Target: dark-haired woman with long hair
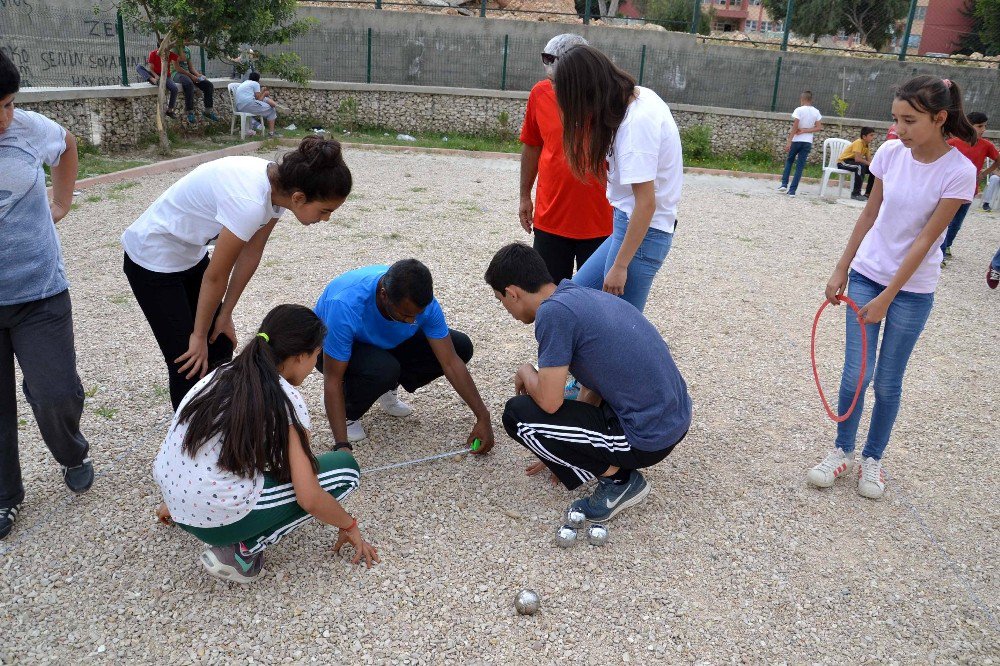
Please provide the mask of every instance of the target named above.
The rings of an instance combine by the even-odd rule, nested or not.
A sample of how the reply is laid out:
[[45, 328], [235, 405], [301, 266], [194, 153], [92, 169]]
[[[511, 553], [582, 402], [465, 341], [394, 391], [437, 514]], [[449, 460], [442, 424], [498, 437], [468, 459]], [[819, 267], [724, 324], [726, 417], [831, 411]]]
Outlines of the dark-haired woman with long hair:
[[367, 566], [380, 561], [376, 549], [364, 540], [354, 519], [339, 503], [359, 486], [359, 466], [349, 451], [337, 450], [314, 457], [309, 446], [310, 416], [296, 388], [314, 368], [327, 329], [310, 309], [297, 305], [279, 305], [266, 315], [257, 334], [231, 363], [218, 368], [197, 383], [182, 401], [152, 469], [165, 501], [156, 512], [163, 523], [176, 524], [208, 545], [200, 560], [209, 573], [225, 580], [249, 583], [261, 573], [264, 549], [313, 518], [340, 528], [334, 551], [349, 543], [355, 548], [354, 564], [364, 560]]
[[[197, 380], [210, 369], [230, 359], [237, 342], [232, 314], [242, 293], [257, 268], [267, 241], [284, 210], [290, 210], [304, 226], [327, 220], [343, 204], [352, 188], [352, 178], [337, 141], [310, 136], [304, 138], [297, 149], [285, 154], [278, 164], [255, 156], [229, 156], [199, 166], [166, 190], [123, 234], [124, 270], [136, 299], [148, 321], [168, 367], [171, 403], [175, 409]], [[217, 237], [214, 252], [208, 257], [208, 243]]]
[[863, 410], [863, 395], [874, 375], [875, 400], [867, 438], [857, 473], [859, 494], [872, 500], [883, 496], [885, 484], [881, 461], [899, 410], [903, 378], [908, 360], [930, 314], [941, 269], [941, 244], [947, 228], [960, 206], [972, 200], [976, 187], [976, 167], [946, 140], [951, 136], [975, 144], [976, 132], [965, 116], [958, 83], [932, 76], [919, 76], [908, 81], [897, 91], [891, 108], [899, 139], [886, 142], [878, 149], [869, 168], [876, 180], [871, 195], [856, 224], [846, 248], [825, 289], [825, 297], [835, 306], [845, 290], [860, 307], [860, 318], [847, 309], [846, 354], [839, 394], [839, 413], [845, 413], [853, 401], [860, 374], [862, 347], [858, 318], [866, 328], [867, 355], [861, 395], [850, 417], [838, 424], [835, 446], [825, 459], [808, 472], [807, 481], [814, 486], [828, 487], [852, 469], [856, 437]]
[[564, 147], [571, 170], [580, 178], [596, 177], [607, 180], [607, 196], [614, 209], [613, 234], [590, 257], [573, 278], [574, 282], [621, 296], [642, 312], [652, 283], [671, 246], [683, 176], [680, 136], [668, 106], [651, 90], [637, 85], [631, 76], [613, 64], [601, 51], [589, 46], [576, 46], [561, 57], [555, 76], [556, 97], [563, 115]]

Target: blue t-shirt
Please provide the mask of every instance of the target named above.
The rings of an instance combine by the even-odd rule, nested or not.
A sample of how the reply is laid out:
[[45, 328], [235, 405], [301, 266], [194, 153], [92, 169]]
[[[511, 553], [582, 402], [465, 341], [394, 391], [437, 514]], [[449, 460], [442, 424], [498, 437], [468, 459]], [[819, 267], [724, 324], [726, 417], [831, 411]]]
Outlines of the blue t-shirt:
[[633, 448], [644, 451], [658, 451], [675, 444], [691, 425], [692, 404], [685, 383], [671, 356], [668, 346], [653, 325], [633, 306], [621, 298], [563, 280], [554, 293], [538, 307], [535, 323], [539, 368], [567, 366], [581, 384], [598, 392], [618, 417], [628, 442]]
[[387, 319], [378, 309], [376, 302], [376, 291], [379, 280], [388, 270], [389, 266], [375, 265], [350, 271], [332, 280], [317, 301], [315, 312], [327, 327], [328, 331], [324, 343], [324, 352], [335, 360], [346, 362], [350, 359], [354, 342], [367, 343], [383, 349], [392, 349], [421, 331], [430, 339], [441, 339], [450, 335], [442, 309], [435, 297], [411, 325]]
[[0, 306], [32, 302], [59, 294], [68, 288], [60, 246], [47, 195], [43, 163], [56, 167], [65, 148], [66, 131], [59, 125], [40, 114], [15, 108], [11, 125], [0, 136], [0, 230]]

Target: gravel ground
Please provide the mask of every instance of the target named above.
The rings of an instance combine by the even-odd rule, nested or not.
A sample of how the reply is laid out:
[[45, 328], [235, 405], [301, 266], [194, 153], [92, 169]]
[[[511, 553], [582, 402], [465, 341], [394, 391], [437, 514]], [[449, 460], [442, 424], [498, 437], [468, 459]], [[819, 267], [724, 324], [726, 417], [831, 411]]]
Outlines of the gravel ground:
[[[797, 200], [773, 194], [773, 183], [688, 175], [675, 243], [646, 310], [667, 340], [695, 398], [695, 424], [679, 451], [647, 475], [654, 489], [645, 504], [612, 522], [609, 546], [558, 549], [552, 541], [562, 510], [575, 496], [523, 475], [524, 452], [504, 435], [498, 419], [517, 363], [535, 360], [532, 331], [509, 318], [480, 278], [495, 248], [524, 236], [516, 222], [517, 161], [347, 150], [357, 189], [332, 223], [307, 229], [288, 219], [279, 224], [258, 272], [239, 305], [236, 322], [244, 341], [271, 307], [284, 301], [311, 304], [331, 277], [357, 266], [416, 255], [434, 271], [438, 296], [453, 326], [470, 333], [477, 347], [470, 369], [493, 415], [499, 445], [489, 457], [442, 461], [370, 475], [347, 504], [384, 561], [368, 571], [329, 553], [336, 533], [326, 526], [308, 525], [269, 550], [263, 577], [247, 588], [205, 576], [197, 561], [201, 545], [180, 530], [157, 526], [152, 511], [159, 499], [150, 471], [169, 410], [162, 360], [121, 271], [120, 233], [178, 174], [151, 177], [131, 187], [95, 186], [60, 227], [74, 301], [79, 369], [89, 395], [83, 421], [99, 476], [90, 494], [70, 497], [22, 399], [19, 406], [22, 463], [28, 496], [15, 531], [0, 547], [0, 655], [5, 662], [320, 663], [994, 663], [998, 654], [997, 453], [998, 297], [983, 284], [984, 265], [1000, 243], [996, 216], [971, 212], [944, 275], [930, 322], [912, 358], [903, 405], [885, 463], [892, 478], [882, 501], [860, 499], [853, 479], [825, 492], [805, 487], [804, 473], [831, 445], [835, 427], [824, 415], [808, 370], [809, 325], [860, 205], [818, 201], [811, 185]], [[371, 438], [356, 450], [363, 468], [455, 449], [472, 425], [471, 414], [443, 380], [410, 397], [417, 414], [398, 421], [375, 411], [363, 420]], [[828, 386], [837, 385], [843, 321], [832, 314], [823, 327], [822, 372]], [[317, 452], [332, 444], [322, 413], [321, 382], [315, 374], [302, 387], [311, 409]], [[511, 601], [522, 586], [540, 591], [543, 611], [534, 617], [517, 617]]]

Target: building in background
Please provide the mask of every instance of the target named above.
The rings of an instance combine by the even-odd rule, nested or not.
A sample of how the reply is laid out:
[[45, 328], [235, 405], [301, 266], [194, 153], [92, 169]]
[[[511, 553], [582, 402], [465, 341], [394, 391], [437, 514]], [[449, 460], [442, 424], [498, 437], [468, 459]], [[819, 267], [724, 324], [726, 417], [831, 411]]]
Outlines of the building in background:
[[958, 49], [960, 40], [972, 30], [972, 20], [963, 13], [966, 6], [966, 0], [918, 0], [911, 36], [906, 52], [920, 55], [937, 54], [949, 55]]

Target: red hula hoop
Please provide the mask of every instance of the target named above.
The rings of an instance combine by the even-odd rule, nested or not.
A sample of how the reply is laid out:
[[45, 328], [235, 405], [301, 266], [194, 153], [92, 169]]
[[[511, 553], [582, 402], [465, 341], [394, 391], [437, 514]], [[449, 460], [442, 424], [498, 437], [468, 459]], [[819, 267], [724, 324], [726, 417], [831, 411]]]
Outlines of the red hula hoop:
[[[816, 359], [816, 338], [818, 322], [823, 311], [831, 303], [825, 298], [815, 316], [812, 328], [811, 339], [811, 360], [814, 379], [825, 410], [831, 419], [838, 423], [845, 421], [852, 413], [861, 395], [866, 370], [867, 352], [867, 338], [865, 325], [858, 319], [858, 324], [861, 330], [862, 354], [860, 371], [857, 385], [852, 403], [845, 413], [839, 416], [833, 411], [828, 402], [823, 391], [818, 374]], [[860, 310], [857, 304], [849, 297], [842, 295], [838, 295], [838, 299], [851, 307], [856, 314], [860, 315]]]

